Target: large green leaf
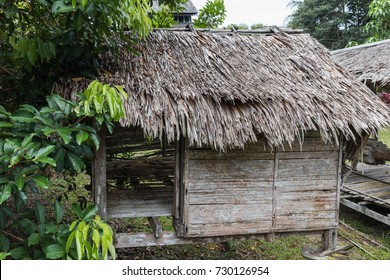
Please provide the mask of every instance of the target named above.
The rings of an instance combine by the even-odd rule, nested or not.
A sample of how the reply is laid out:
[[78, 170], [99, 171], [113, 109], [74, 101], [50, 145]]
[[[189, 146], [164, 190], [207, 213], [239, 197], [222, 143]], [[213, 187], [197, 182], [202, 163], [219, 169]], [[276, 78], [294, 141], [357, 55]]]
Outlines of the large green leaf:
[[46, 126], [53, 128], [57, 128], [58, 126], [58, 124], [54, 119], [40, 115], [37, 116], [36, 117], [35, 115], [34, 120], [40, 121], [39, 122]]
[[15, 112], [14, 112], [10, 117], [12, 121], [16, 122], [25, 123], [31, 123], [35, 121], [34, 119], [35, 115], [32, 113], [25, 110], [19, 110]]
[[66, 255], [65, 248], [59, 244], [52, 244], [47, 247], [45, 251], [46, 251], [46, 258], [51, 259], [61, 259], [65, 257]]
[[14, 248], [14, 249], [10, 251], [11, 257], [18, 260], [19, 259], [24, 259], [28, 257], [32, 250], [30, 248], [26, 247], [22, 246], [24, 247], [20, 247]]
[[63, 128], [59, 128], [57, 131], [57, 133], [61, 138], [64, 142], [65, 144], [69, 144], [72, 139], [71, 132], [72, 131], [68, 128], [64, 127]]
[[19, 175], [15, 175], [14, 178], [15, 181], [14, 181], [18, 189], [18, 190], [22, 190], [24, 186], [26, 179], [26, 177], [18, 174]]
[[23, 208], [26, 204], [27, 200], [27, 196], [25, 192], [18, 190], [20, 191], [15, 192], [14, 199], [15, 210], [19, 213]]
[[88, 139], [89, 135], [88, 133], [82, 130], [81, 130], [77, 133], [76, 137], [76, 141], [78, 145], [80, 145], [85, 141]]
[[49, 157], [43, 157], [41, 158], [40, 158], [36, 161], [38, 162], [45, 163], [50, 165], [54, 167], [56, 167], [56, 163], [55, 160]]
[[5, 153], [13, 153], [20, 148], [21, 144], [19, 140], [17, 139], [15, 139], [7, 138], [4, 144], [3, 149]]
[[41, 158], [46, 157], [52, 152], [55, 150], [55, 146], [53, 145], [48, 145], [38, 150], [36, 154], [34, 156], [34, 160], [32, 161], [36, 162]]
[[44, 205], [39, 202], [35, 202], [35, 214], [37, 219], [40, 224], [44, 224], [46, 219], [45, 216], [45, 209]]
[[28, 238], [28, 245], [29, 247], [33, 245], [36, 245], [41, 239], [41, 235], [38, 233], [32, 233]]
[[60, 13], [66, 13], [74, 11], [74, 7], [71, 5], [66, 5], [63, 0], [59, 0], [55, 2], [54, 2], [52, 6], [52, 12], [55, 16], [56, 15]]
[[49, 187], [50, 183], [47, 177], [43, 175], [35, 175], [31, 176], [31, 178], [38, 187], [43, 188], [45, 189]]
[[31, 64], [31, 65], [35, 65], [37, 58], [37, 44], [36, 40], [29, 40], [29, 47], [27, 52], [27, 56], [28, 60]]
[[72, 168], [77, 172], [81, 172], [84, 168], [85, 166], [83, 161], [80, 157], [73, 153], [69, 153], [65, 155], [68, 159], [70, 163]]
[[63, 148], [58, 148], [53, 158], [56, 163], [57, 168], [55, 169], [59, 172], [61, 172], [63, 170], [64, 166], [64, 160], [66, 152], [65, 151]]
[[9, 183], [3, 184], [5, 185], [0, 186], [0, 205], [6, 201], [11, 196], [12, 192], [12, 185]]
[[9, 181], [8, 177], [4, 175], [0, 175], [0, 184], [4, 184], [9, 182]]
[[13, 124], [8, 122], [2, 121], [0, 121], [0, 128], [6, 128], [13, 127]]
[[98, 136], [94, 134], [90, 134], [89, 137], [94, 145], [95, 149], [98, 150], [100, 145], [100, 141], [98, 137], [96, 137]]
[[54, 94], [47, 97], [47, 100], [51, 107], [57, 106], [65, 115], [67, 115], [71, 114], [72, 110], [72, 106], [73, 106], [70, 101], [64, 99], [58, 95], [56, 94]]
[[5, 260], [7, 257], [8, 256], [12, 255], [10, 254], [12, 253], [0, 252], [0, 260]]
[[96, 205], [92, 205], [90, 206], [86, 209], [84, 210], [83, 215], [83, 220], [87, 222], [89, 221], [97, 214], [98, 208]]
[[10, 247], [10, 241], [7, 236], [3, 235], [5, 234], [0, 233], [0, 252], [5, 252], [9, 251]]
[[[83, 219], [84, 215], [83, 216], [83, 212], [79, 204], [74, 203], [72, 206], [72, 209], [75, 213], [79, 219]], [[70, 230], [74, 229], [71, 227], [74, 226], [73, 222], [70, 228]]]
[[36, 134], [34, 133], [30, 133], [32, 134], [27, 135], [23, 140], [21, 144], [23, 146], [21, 147], [27, 148], [25, 147], [31, 143], [33, 138]]
[[64, 216], [64, 210], [60, 202], [56, 200], [54, 203], [54, 212], [57, 225], [58, 224], [60, 223]]
[[4, 107], [0, 105], [0, 114], [1, 114], [8, 116], [12, 114], [8, 112]]
[[36, 165], [31, 165], [31, 166], [23, 168], [21, 172], [21, 174], [28, 175], [30, 175], [34, 173], [39, 170], [39, 167]]

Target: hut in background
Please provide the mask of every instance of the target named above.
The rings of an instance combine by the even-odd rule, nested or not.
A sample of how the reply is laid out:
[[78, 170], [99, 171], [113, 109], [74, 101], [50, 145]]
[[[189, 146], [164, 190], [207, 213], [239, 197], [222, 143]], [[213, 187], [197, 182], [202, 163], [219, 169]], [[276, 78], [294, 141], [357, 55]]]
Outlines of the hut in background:
[[[305, 34], [289, 34], [273, 30], [260, 31], [250, 36], [227, 32], [219, 33], [158, 30], [151, 33], [148, 38], [137, 46], [140, 56], [123, 50], [118, 59], [108, 56], [103, 59], [105, 74], [98, 78], [107, 83], [123, 85], [130, 96], [125, 100], [126, 116], [112, 135], [101, 135], [103, 141], [94, 158], [93, 186], [95, 199], [103, 217], [148, 217], [154, 233], [116, 233], [116, 247], [163, 245], [189, 243], [198, 240], [221, 240], [233, 237], [259, 237], [265, 235], [271, 240], [275, 235], [302, 233], [323, 233], [324, 249], [335, 247], [343, 162], [354, 155], [370, 133], [388, 122], [388, 110], [380, 100], [370, 96], [370, 90], [333, 62], [329, 52], [313, 38]], [[76, 92], [85, 88], [87, 82], [76, 83], [70, 80], [57, 87], [56, 91], [69, 98]], [[160, 216], [172, 216], [175, 232], [164, 232], [159, 221]]]
[[[388, 104], [390, 104], [390, 60], [388, 59], [390, 56], [390, 40], [381, 41], [362, 45], [354, 47], [337, 50], [331, 52], [333, 59], [342, 66], [344, 67], [359, 80], [370, 88], [374, 92], [370, 95], [378, 94]], [[361, 161], [365, 163], [374, 165], [383, 164], [390, 159], [390, 149], [383, 143], [377, 139], [376, 135], [374, 135], [374, 139], [370, 139], [362, 152]], [[355, 161], [355, 168], [358, 161]]]
[[333, 59], [342, 66], [346, 68], [361, 81], [371, 88], [375, 92], [376, 86], [384, 89], [390, 91], [390, 39], [378, 42], [360, 45], [355, 47], [348, 48], [337, 50], [331, 52]]

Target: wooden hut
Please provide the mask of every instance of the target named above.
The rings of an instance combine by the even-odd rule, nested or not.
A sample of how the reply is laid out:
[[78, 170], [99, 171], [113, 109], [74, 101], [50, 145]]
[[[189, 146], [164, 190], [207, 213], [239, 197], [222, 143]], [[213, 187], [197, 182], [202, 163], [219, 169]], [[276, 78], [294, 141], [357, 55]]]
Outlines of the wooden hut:
[[[309, 35], [267, 31], [260, 31], [253, 35], [225, 32], [199, 32], [156, 30], [138, 46], [139, 56], [123, 50], [117, 59], [109, 56], [103, 59], [105, 72], [100, 79], [106, 82], [123, 85], [130, 96], [125, 100], [126, 116], [112, 135], [102, 135], [103, 142], [96, 154], [93, 167], [93, 184], [95, 199], [103, 217], [148, 217], [155, 233], [116, 233], [116, 247], [161, 245], [187, 243], [202, 240], [221, 240], [241, 237], [246, 238], [266, 236], [270, 239], [277, 235], [303, 233], [321, 233], [324, 237], [324, 248], [335, 247], [338, 222], [342, 162], [355, 153], [361, 140], [388, 120], [387, 108], [377, 99], [369, 97], [369, 89], [351, 77], [345, 70], [334, 63], [327, 50]], [[69, 81], [56, 89], [68, 97], [86, 85]], [[160, 216], [172, 216], [175, 232], [163, 232], [159, 220]]]
[[[377, 139], [369, 139], [362, 152], [359, 160], [363, 163], [377, 166], [368, 167], [363, 164], [358, 166], [357, 160], [353, 163], [354, 173], [346, 179], [341, 189], [343, 196], [340, 202], [344, 205], [369, 217], [388, 225], [390, 225], [390, 187], [389, 166], [384, 164], [390, 160], [390, 149], [383, 143]], [[377, 93], [380, 97], [382, 93], [390, 91], [390, 40], [377, 41], [379, 42], [360, 45], [355, 47], [342, 49], [331, 52], [333, 59], [348, 70], [359, 80], [370, 88], [372, 92], [370, 96], [374, 98]]]
[[382, 41], [365, 44], [354, 47], [337, 50], [331, 52], [332, 56], [336, 62], [347, 69], [361, 81], [371, 88], [375, 93], [375, 89], [377, 86], [386, 90], [390, 90], [390, 62], [388, 58], [390, 57], [390, 40], [384, 40]]

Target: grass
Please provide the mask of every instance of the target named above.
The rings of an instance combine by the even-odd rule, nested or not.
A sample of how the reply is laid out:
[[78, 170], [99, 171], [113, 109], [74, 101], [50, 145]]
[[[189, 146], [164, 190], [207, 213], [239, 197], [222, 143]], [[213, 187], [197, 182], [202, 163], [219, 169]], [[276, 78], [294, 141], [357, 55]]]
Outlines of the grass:
[[[321, 244], [321, 235], [315, 235], [313, 236], [291, 236], [278, 238], [272, 243], [262, 240], [232, 241], [217, 243], [202, 243], [191, 245], [181, 245], [157, 247], [146, 247], [118, 249], [118, 259], [153, 260], [175, 260], [179, 259], [188, 260], [251, 260], [256, 259], [279, 260], [300, 260], [304, 259], [301, 253], [302, 248], [307, 246], [320, 248]], [[330, 259], [368, 260], [375, 259], [390, 260], [390, 228], [365, 216], [350, 210], [348, 208], [342, 207], [340, 219], [347, 224], [353, 227], [367, 235], [374, 241], [383, 245], [386, 249], [376, 246], [365, 240], [359, 240], [359, 237], [350, 233], [346, 232], [340, 228], [338, 246], [349, 245], [351, 243], [342, 236], [347, 236], [355, 242], [361, 245], [366, 252], [356, 246], [343, 255], [339, 254], [334, 254]], [[147, 219], [138, 218], [136, 219], [127, 219], [120, 222], [121, 228], [118, 228], [118, 224], [114, 223], [114, 227], [121, 232], [129, 231], [134, 232], [138, 231], [151, 232]], [[171, 219], [167, 218], [160, 218], [161, 222], [163, 226], [164, 230], [172, 230]]]
[[388, 146], [389, 148], [390, 146], [390, 128], [387, 128], [387, 129], [379, 131], [378, 135], [378, 139]]

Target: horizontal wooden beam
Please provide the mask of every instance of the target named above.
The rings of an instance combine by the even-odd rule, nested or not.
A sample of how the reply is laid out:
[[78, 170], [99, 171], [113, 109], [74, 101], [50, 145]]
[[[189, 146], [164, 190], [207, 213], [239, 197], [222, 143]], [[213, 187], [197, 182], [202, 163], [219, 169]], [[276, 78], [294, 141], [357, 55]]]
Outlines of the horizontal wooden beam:
[[[158, 238], [156, 238], [154, 233], [119, 233], [115, 235], [115, 247], [118, 248], [143, 247], [157, 246], [174, 245], [196, 244], [199, 243], [217, 243], [229, 241], [243, 241], [253, 239], [265, 239], [266, 234], [249, 235], [231, 236], [214, 237], [200, 238], [183, 238], [177, 237], [176, 232], [167, 231], [163, 231], [161, 236]], [[292, 232], [280, 233], [275, 233], [275, 237], [293, 236], [300, 235], [317, 235], [325, 233], [324, 229], [319, 231]]]
[[359, 205], [359, 204], [343, 198], [340, 202], [344, 205], [365, 215], [372, 218], [377, 220], [381, 222], [390, 226], [390, 216], [388, 215], [383, 215], [370, 209], [366, 206]]

